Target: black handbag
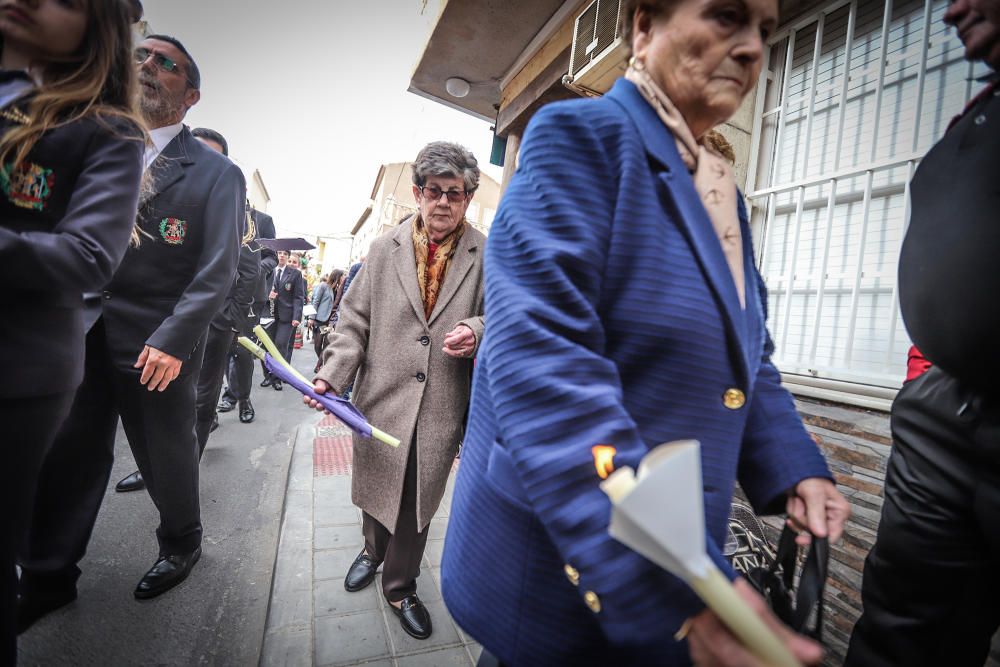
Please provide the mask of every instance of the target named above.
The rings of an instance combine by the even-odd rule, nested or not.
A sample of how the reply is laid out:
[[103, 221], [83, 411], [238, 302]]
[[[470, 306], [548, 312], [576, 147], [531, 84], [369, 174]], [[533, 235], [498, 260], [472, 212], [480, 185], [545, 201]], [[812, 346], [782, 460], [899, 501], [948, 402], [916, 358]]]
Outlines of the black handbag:
[[823, 595], [828, 571], [829, 545], [827, 538], [813, 537], [798, 582], [797, 592], [793, 586], [799, 550], [795, 542], [796, 532], [786, 525], [781, 535], [775, 559], [768, 567], [754, 568], [746, 574], [748, 580], [763, 596], [776, 616], [794, 631], [817, 640], [821, 641], [823, 618]]

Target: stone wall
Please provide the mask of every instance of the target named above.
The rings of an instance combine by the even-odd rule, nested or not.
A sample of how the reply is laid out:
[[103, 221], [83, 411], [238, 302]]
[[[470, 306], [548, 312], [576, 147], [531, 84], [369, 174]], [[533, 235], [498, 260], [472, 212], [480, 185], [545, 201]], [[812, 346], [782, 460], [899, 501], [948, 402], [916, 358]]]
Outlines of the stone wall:
[[[852, 504], [853, 514], [845, 531], [844, 539], [831, 550], [830, 572], [825, 596], [827, 613], [824, 631], [824, 638], [828, 653], [825, 666], [842, 665], [851, 631], [861, 611], [861, 589], [864, 560], [874, 542], [881, 511], [886, 463], [891, 447], [891, 437], [888, 414], [810, 400], [798, 399], [796, 405], [808, 429], [826, 456], [840, 489]], [[1000, 667], [1000, 639], [996, 638], [989, 667]], [[775, 542], [781, 526], [780, 519], [769, 518], [765, 521]]]

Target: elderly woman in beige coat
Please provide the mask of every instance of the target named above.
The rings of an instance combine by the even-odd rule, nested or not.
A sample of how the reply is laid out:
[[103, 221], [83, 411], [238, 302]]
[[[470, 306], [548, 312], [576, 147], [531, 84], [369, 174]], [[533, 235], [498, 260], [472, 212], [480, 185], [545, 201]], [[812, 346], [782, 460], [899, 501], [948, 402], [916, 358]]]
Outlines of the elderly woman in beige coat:
[[[348, 571], [344, 587], [353, 593], [371, 584], [380, 563], [383, 567], [382, 589], [407, 634], [423, 640], [431, 635], [431, 619], [415, 592], [430, 521], [439, 505], [463, 432], [463, 420], [469, 397], [472, 361], [483, 332], [483, 253], [485, 237], [464, 219], [481, 175], [474, 156], [459, 145], [436, 141], [423, 148], [413, 164], [413, 193], [420, 211], [372, 243], [366, 263], [341, 303], [340, 318], [323, 355], [315, 381], [316, 392], [341, 392], [356, 378], [353, 401], [372, 423], [403, 441], [397, 449], [355, 436], [353, 447], [352, 501], [363, 510], [364, 548]], [[306, 403], [321, 410], [317, 402], [306, 399]]]

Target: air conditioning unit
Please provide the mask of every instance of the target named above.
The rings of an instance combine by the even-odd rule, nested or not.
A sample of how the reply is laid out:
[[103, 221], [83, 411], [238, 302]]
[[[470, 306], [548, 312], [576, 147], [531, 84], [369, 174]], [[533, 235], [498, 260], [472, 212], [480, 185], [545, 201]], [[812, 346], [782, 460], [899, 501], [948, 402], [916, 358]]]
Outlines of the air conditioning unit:
[[626, 71], [628, 47], [622, 33], [620, 16], [623, 4], [621, 0], [594, 0], [579, 16], [575, 21], [569, 73], [562, 79], [565, 86], [581, 94], [598, 96], [608, 91], [616, 80]]

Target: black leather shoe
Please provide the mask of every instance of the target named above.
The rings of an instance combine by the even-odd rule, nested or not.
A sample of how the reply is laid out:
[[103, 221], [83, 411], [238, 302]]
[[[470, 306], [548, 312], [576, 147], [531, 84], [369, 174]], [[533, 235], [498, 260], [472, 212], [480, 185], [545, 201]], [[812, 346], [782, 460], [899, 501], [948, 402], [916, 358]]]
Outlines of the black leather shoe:
[[115, 487], [115, 491], [121, 493], [141, 490], [146, 488], [144, 480], [140, 472], [137, 470], [124, 478], [117, 483]]
[[181, 555], [161, 555], [155, 564], [141, 579], [134, 592], [134, 596], [138, 599], [149, 599], [158, 596], [174, 587], [185, 580], [201, 556], [201, 548], [199, 547], [190, 553]]
[[399, 609], [390, 603], [390, 607], [399, 618], [403, 630], [414, 638], [423, 640], [429, 638], [432, 633], [432, 625], [430, 616], [427, 610], [415, 593], [403, 599]]
[[345, 579], [344, 586], [348, 592], [356, 592], [361, 590], [371, 584], [375, 577], [376, 572], [380, 563], [375, 563], [373, 559], [363, 550], [362, 550], [349, 569]]
[[283, 391], [283, 382], [279, 379], [275, 378], [271, 384], [272, 389], [279, 391]]
[[239, 400], [239, 419], [241, 423], [251, 423], [255, 417], [255, 411], [253, 406], [249, 399]]
[[217, 405], [217, 411], [220, 413], [225, 413], [233, 410], [236, 406], [236, 404], [226, 398], [222, 398]]
[[271, 386], [272, 382], [276, 379], [274, 378], [269, 376], [264, 378], [264, 380], [260, 383], [260, 387], [266, 387]]
[[76, 586], [62, 590], [41, 592], [35, 591], [28, 594], [22, 594], [17, 600], [17, 634], [21, 634], [31, 627], [34, 623], [50, 613], [76, 600], [77, 596]]

